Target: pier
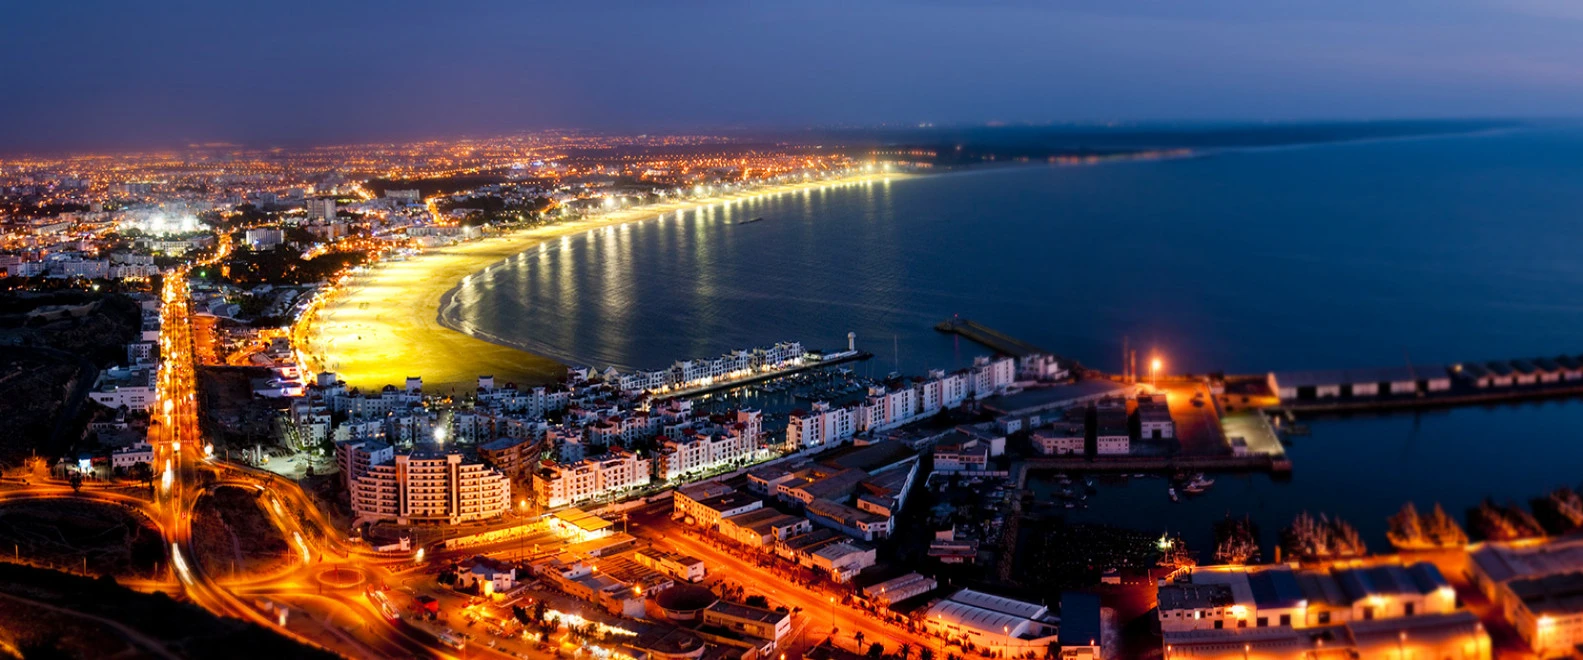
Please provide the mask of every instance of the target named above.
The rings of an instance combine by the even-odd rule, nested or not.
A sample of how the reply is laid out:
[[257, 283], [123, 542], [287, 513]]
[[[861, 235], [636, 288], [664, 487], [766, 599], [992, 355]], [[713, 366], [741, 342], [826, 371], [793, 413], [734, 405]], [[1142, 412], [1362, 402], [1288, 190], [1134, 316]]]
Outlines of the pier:
[[1187, 472], [1268, 472], [1288, 475], [1292, 470], [1292, 462], [1283, 455], [1260, 454], [1247, 456], [1180, 455], [1176, 456], [1111, 456], [1090, 458], [1082, 456], [1060, 457], [1040, 457], [1023, 459], [1013, 466], [1012, 473], [1019, 488], [1025, 487], [1028, 472], [1035, 471], [1078, 473], [1138, 473], [1171, 474]]
[[654, 397], [655, 402], [676, 398], [696, 396], [769, 380], [810, 370], [849, 362], [866, 360], [874, 356], [870, 353], [863, 351], [847, 351], [828, 358], [787, 369], [781, 369], [751, 376], [687, 389], [668, 392]]
[[1014, 357], [1022, 357], [1032, 354], [1050, 354], [1050, 352], [1025, 341], [1015, 338], [972, 320], [954, 316], [934, 326], [937, 331], [958, 335], [1000, 353]]

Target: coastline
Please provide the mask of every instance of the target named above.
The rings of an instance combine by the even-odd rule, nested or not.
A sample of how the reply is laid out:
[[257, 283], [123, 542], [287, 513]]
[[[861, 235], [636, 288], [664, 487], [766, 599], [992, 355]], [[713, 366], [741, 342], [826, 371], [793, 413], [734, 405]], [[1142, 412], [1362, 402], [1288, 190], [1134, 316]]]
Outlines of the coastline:
[[333, 371], [350, 386], [366, 389], [402, 384], [406, 376], [422, 377], [426, 391], [438, 394], [470, 391], [479, 375], [493, 375], [498, 383], [511, 382], [523, 386], [553, 382], [563, 374], [565, 365], [556, 360], [474, 334], [446, 318], [445, 309], [452, 304], [465, 278], [547, 241], [597, 229], [652, 220], [662, 214], [704, 206], [711, 206], [757, 195], [793, 192], [809, 188], [915, 176], [908, 174], [884, 173], [766, 186], [731, 195], [635, 207], [588, 218], [523, 229], [504, 235], [435, 249], [403, 261], [385, 261], [347, 281], [333, 299], [307, 313], [299, 325], [306, 340], [299, 348], [305, 372]]

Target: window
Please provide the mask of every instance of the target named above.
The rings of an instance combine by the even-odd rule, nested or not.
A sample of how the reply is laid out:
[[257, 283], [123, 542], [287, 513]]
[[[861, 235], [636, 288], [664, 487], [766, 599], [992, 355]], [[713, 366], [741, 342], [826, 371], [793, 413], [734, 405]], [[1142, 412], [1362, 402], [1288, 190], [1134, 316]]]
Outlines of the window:
[[1317, 621], [1321, 625], [1328, 625], [1331, 620], [1330, 612], [1327, 611], [1318, 613]]
[[1237, 623], [1237, 628], [1247, 628], [1247, 621], [1244, 619], [1239, 619]]
[[1373, 606], [1365, 606], [1362, 611], [1364, 621], [1374, 620], [1374, 610]]
[[1260, 628], [1267, 627], [1268, 625], [1268, 617], [1258, 617], [1256, 620], [1256, 626]]
[[1214, 629], [1220, 630], [1224, 628], [1224, 620], [1215, 620], [1214, 623]]
[[1291, 614], [1281, 614], [1279, 618], [1279, 625], [1285, 627], [1291, 626]]
[[1415, 603], [1409, 603], [1404, 604], [1404, 616], [1415, 616]]

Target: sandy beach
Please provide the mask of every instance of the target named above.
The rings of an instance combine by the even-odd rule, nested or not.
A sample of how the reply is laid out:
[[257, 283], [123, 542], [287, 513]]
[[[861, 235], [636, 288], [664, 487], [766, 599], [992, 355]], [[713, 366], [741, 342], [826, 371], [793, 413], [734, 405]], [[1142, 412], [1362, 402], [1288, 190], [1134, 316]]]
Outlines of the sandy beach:
[[762, 195], [792, 192], [808, 188], [901, 177], [895, 174], [867, 174], [843, 178], [763, 187], [731, 195], [651, 205], [616, 211], [589, 218], [522, 230], [511, 234], [435, 249], [407, 260], [382, 263], [349, 280], [299, 325], [299, 346], [306, 372], [335, 371], [349, 385], [366, 389], [402, 384], [407, 376], [421, 376], [428, 393], [463, 392], [475, 386], [478, 375], [494, 375], [497, 383], [513, 382], [524, 385], [553, 381], [564, 373], [564, 365], [545, 357], [482, 340], [440, 325], [437, 313], [446, 296], [463, 278], [545, 241], [608, 226], [653, 220], [662, 214]]

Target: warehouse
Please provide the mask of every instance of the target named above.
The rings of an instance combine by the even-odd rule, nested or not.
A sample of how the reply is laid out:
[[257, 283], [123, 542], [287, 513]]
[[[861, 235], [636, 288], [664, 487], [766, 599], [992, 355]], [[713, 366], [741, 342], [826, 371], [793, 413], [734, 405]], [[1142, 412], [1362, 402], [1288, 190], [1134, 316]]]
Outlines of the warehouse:
[[1316, 371], [1271, 372], [1268, 376], [1269, 386], [1283, 402], [1358, 398], [1384, 396], [1404, 396], [1445, 391], [1451, 388], [1451, 379], [1446, 367], [1435, 365], [1421, 365], [1367, 369]]

